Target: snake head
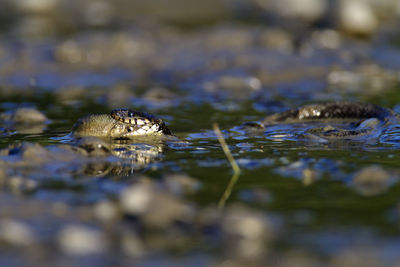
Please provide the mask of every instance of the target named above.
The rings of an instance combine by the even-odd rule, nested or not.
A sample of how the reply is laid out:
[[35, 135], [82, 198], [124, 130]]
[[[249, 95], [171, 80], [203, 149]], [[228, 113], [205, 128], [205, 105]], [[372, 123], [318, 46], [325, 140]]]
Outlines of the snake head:
[[171, 131], [167, 128], [164, 122], [160, 119], [158, 119], [148, 113], [135, 111], [128, 109], [115, 109], [111, 111], [110, 117], [123, 124], [116, 128], [121, 128], [125, 131], [128, 136], [143, 135], [147, 135], [151, 134], [156, 135], [171, 135]]
[[109, 114], [90, 115], [80, 119], [78, 121], [73, 128], [73, 135], [80, 136], [93, 136], [117, 138], [131, 138], [140, 136], [155, 135], [172, 135], [171, 131], [170, 131], [161, 119], [158, 119], [151, 115], [143, 112], [134, 111], [129, 109], [115, 109]]

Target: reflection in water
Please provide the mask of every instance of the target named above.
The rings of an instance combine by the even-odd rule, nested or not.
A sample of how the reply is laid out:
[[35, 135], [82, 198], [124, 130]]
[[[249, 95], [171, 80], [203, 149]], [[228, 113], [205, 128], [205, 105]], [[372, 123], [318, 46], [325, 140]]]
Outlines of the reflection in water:
[[228, 146], [226, 143], [221, 131], [220, 130], [218, 124], [214, 123], [213, 125], [213, 129], [218, 138], [218, 142], [219, 141], [224, 152], [228, 160], [231, 165], [233, 170], [233, 174], [231, 179], [220, 200], [218, 204], [218, 206], [220, 209], [224, 208], [226, 202], [230, 196], [233, 189], [241, 173], [241, 171], [233, 156], [232, 155]]
[[108, 157], [107, 160], [92, 162], [86, 165], [85, 174], [100, 176], [103, 176], [108, 174], [124, 176], [130, 175], [145, 168], [152, 163], [162, 160], [162, 155], [165, 150], [166, 146], [165, 140], [155, 137], [139, 137], [132, 140], [118, 140], [104, 139], [93, 137], [82, 137], [77, 142], [78, 147], [85, 149], [91, 157], [104, 153], [105, 155], [114, 157]]
[[218, 207], [221, 209], [223, 209], [232, 192], [234, 187], [238, 180], [240, 175], [240, 173], [234, 172], [223, 194], [218, 203]]
[[25, 177], [33, 177], [37, 176], [46, 177], [53, 177], [54, 175], [71, 176], [82, 174], [93, 176], [104, 176], [110, 174], [115, 175], [126, 176], [145, 169], [150, 164], [161, 160], [166, 146], [165, 141], [158, 139], [118, 140], [104, 139], [93, 137], [86, 137], [75, 140], [70, 140], [68, 144], [55, 145], [44, 147], [36, 143], [25, 142], [20, 144], [12, 145], [0, 151], [0, 167], [4, 167], [10, 175], [21, 174]]
[[[109, 174], [121, 176], [128, 176], [136, 172], [144, 169], [152, 163], [162, 160], [162, 155], [165, 150], [166, 143], [161, 140], [154, 140], [147, 142], [134, 142], [140, 140], [113, 140], [107, 142], [107, 148], [109, 155], [115, 156], [117, 160], [111, 160], [92, 162], [86, 165], [84, 173], [88, 175], [103, 176]], [[101, 138], [98, 142], [104, 142]], [[80, 139], [80, 143], [85, 142]]]

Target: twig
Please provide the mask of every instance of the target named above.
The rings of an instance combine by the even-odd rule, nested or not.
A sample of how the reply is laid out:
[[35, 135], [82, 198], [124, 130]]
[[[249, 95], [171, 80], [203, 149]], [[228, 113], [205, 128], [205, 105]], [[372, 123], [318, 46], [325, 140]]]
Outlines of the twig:
[[227, 144], [221, 132], [217, 123], [214, 123], [213, 125], [213, 129], [216, 135], [217, 135], [218, 141], [219, 141], [224, 152], [229, 162], [230, 163], [234, 173], [240, 174], [241, 171], [240, 168], [233, 157]]
[[227, 200], [230, 196], [234, 186], [236, 183], [241, 173], [240, 167], [239, 167], [231, 153], [231, 152], [221, 132], [217, 123], [213, 123], [213, 129], [216, 135], [227, 158], [233, 170], [233, 174], [229, 183], [218, 204], [218, 206], [221, 210], [224, 207]]

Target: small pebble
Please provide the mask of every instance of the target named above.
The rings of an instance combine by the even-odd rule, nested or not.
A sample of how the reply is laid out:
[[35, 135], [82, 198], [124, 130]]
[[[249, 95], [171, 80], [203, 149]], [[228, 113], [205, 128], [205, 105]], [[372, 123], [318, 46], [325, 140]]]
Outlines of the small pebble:
[[392, 177], [390, 173], [381, 167], [377, 165], [371, 165], [373, 166], [366, 167], [362, 169], [355, 174], [352, 179], [352, 184], [355, 189], [361, 194], [365, 196], [372, 196], [380, 194], [384, 192], [389, 188], [392, 183]]
[[106, 200], [96, 204], [94, 207], [94, 215], [102, 221], [104, 221], [108, 222], [117, 219], [119, 214], [117, 206], [111, 202]]
[[32, 108], [17, 108], [19, 109], [15, 110], [12, 116], [12, 121], [15, 123], [27, 124], [44, 123], [47, 119], [47, 117], [41, 112], [36, 109]]
[[367, 1], [359, 0], [342, 0], [340, 3], [339, 15], [340, 25], [343, 30], [351, 34], [358, 35], [364, 35], [368, 36], [372, 34], [377, 30], [378, 26], [378, 20], [373, 10], [370, 5]]
[[194, 212], [192, 208], [184, 202], [176, 198], [169, 194], [158, 192], [154, 197], [149, 208], [146, 212], [142, 217], [142, 221], [147, 227], [159, 229], [164, 229], [172, 225], [173, 223], [178, 221], [183, 222], [191, 221]]
[[57, 237], [59, 245], [62, 251], [67, 254], [78, 255], [84, 255], [88, 254], [101, 253], [105, 251], [107, 247], [106, 241], [101, 232], [85, 226], [79, 225], [71, 225], [73, 224], [65, 226], [58, 234]]
[[222, 226], [223, 231], [227, 234], [237, 236], [244, 239], [263, 239], [271, 234], [270, 229], [271, 226], [264, 216], [260, 214], [241, 207], [234, 206], [229, 208], [226, 215], [223, 217]]
[[273, 236], [272, 228], [271, 224], [263, 214], [249, 210], [249, 209], [239, 206], [231, 206], [223, 216], [221, 225], [224, 236], [227, 251], [234, 256], [232, 257], [247, 259], [258, 259], [264, 256], [265, 245]]
[[169, 192], [173, 193], [175, 195], [180, 195], [189, 194], [193, 193], [197, 191], [201, 188], [201, 186], [200, 182], [193, 178], [186, 175], [180, 174], [172, 174], [165, 176], [163, 179], [163, 184], [165, 185]]
[[301, 19], [307, 22], [313, 22], [323, 17], [327, 11], [328, 5], [328, 0], [279, 0], [275, 2], [277, 10], [280, 14], [286, 17], [293, 18]]
[[15, 246], [28, 246], [33, 244], [36, 238], [34, 233], [31, 227], [25, 223], [21, 222], [11, 219], [2, 219], [0, 222], [0, 239]]
[[142, 184], [133, 185], [122, 192], [120, 200], [122, 211], [127, 214], [138, 216], [144, 225], [151, 228], [164, 228], [176, 221], [186, 221], [191, 219], [193, 214], [191, 207], [184, 202], [176, 198], [172, 195], [157, 188], [155, 184], [147, 183], [140, 183]]
[[13, 1], [14, 5], [20, 10], [27, 13], [37, 13], [41, 14], [47, 12], [52, 12], [56, 6], [56, 5], [59, 0], [17, 0]]
[[145, 212], [149, 207], [151, 201], [155, 193], [150, 185], [146, 184], [142, 184], [138, 185], [133, 185], [129, 187], [123, 191], [120, 197], [120, 201], [122, 209], [124, 212], [135, 215], [139, 215]]
[[19, 176], [12, 176], [7, 179], [8, 183], [9, 186], [12, 192], [16, 194], [20, 194], [26, 191], [28, 191], [34, 189], [37, 185], [37, 181]]

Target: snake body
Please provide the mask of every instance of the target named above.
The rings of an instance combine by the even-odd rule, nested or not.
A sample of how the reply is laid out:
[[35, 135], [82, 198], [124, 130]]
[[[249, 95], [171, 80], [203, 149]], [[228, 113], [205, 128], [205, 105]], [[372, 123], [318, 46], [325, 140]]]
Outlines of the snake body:
[[355, 139], [366, 136], [373, 136], [379, 134], [384, 128], [383, 126], [395, 121], [399, 120], [398, 115], [393, 111], [389, 109], [372, 104], [367, 103], [345, 102], [334, 102], [330, 103], [306, 105], [301, 107], [273, 114], [266, 117], [259, 123], [248, 123], [244, 125], [248, 128], [259, 130], [263, 130], [272, 125], [294, 123], [316, 123], [320, 126], [322, 124], [326, 126], [321, 127], [315, 127], [307, 130], [299, 135], [302, 136], [316, 135], [326, 139]]
[[[395, 112], [389, 109], [375, 105], [366, 103], [344, 102], [335, 102], [331, 103], [308, 105], [267, 116], [260, 123], [247, 123], [246, 126], [254, 129], [261, 130], [271, 125], [279, 124], [316, 122], [323, 123], [323, 127], [308, 128], [306, 133], [330, 139], [350, 139], [374, 134], [385, 125], [394, 121], [399, 121], [398, 116]], [[77, 136], [96, 136], [116, 138], [136, 138], [139, 136], [172, 136], [171, 132], [162, 120], [157, 118], [150, 114], [129, 109], [113, 109], [110, 114], [90, 115], [81, 119], [74, 125], [73, 134]], [[339, 123], [343, 123], [338, 127]]]
[[307, 105], [299, 108], [286, 111], [268, 116], [261, 122], [266, 125], [277, 123], [297, 122], [302, 121], [323, 120], [336, 119], [340, 120], [359, 119], [364, 119], [375, 118], [382, 121], [393, 116], [394, 112], [389, 109], [367, 103], [343, 102], [332, 102], [334, 103], [319, 104]]

